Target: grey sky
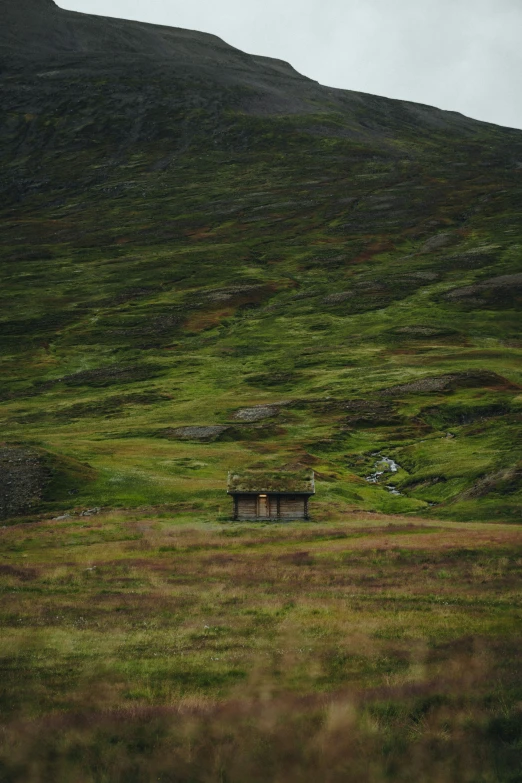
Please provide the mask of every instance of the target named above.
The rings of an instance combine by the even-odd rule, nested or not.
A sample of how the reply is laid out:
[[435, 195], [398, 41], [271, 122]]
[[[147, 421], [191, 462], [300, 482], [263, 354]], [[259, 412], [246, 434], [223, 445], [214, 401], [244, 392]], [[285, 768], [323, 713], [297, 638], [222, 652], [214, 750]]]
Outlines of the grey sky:
[[327, 85], [415, 101], [461, 112], [469, 116], [506, 126], [522, 128], [522, 0], [220, 0], [86, 0], [58, 0], [59, 6], [72, 10], [139, 20], [214, 33], [243, 51], [286, 59], [300, 72]]

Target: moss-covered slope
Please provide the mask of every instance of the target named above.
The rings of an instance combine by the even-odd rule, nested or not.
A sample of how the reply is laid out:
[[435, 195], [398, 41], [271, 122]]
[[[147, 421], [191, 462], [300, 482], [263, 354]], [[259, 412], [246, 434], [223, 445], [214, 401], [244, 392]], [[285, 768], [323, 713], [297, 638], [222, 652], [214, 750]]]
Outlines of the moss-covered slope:
[[181, 68], [158, 60], [56, 53], [4, 62], [0, 124], [1, 187], [1, 424], [4, 443], [37, 447], [93, 467], [93, 481], [80, 481], [71, 500], [56, 493], [55, 508], [172, 503], [205, 504], [225, 512], [227, 470], [250, 468], [265, 470], [315, 468], [317, 481], [316, 515], [356, 508], [467, 519], [520, 520], [522, 489], [520, 462], [522, 399], [520, 308], [522, 293], [521, 161], [522, 132], [498, 128], [425, 107], [327, 89], [286, 73], [256, 82], [254, 57], [242, 77], [226, 63], [215, 78], [197, 64]]

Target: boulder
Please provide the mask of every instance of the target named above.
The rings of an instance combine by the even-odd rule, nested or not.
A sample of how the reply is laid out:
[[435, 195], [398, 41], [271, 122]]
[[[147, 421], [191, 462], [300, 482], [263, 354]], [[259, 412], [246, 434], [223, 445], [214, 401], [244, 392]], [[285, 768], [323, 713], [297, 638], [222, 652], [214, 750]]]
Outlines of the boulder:
[[278, 415], [279, 411], [278, 407], [269, 405], [260, 405], [253, 407], [240, 409], [233, 414], [233, 418], [238, 421], [252, 423], [264, 420]]
[[165, 429], [160, 433], [165, 437], [175, 440], [194, 440], [198, 441], [211, 442], [216, 440], [230, 428], [225, 425], [216, 425], [212, 426], [189, 426]]

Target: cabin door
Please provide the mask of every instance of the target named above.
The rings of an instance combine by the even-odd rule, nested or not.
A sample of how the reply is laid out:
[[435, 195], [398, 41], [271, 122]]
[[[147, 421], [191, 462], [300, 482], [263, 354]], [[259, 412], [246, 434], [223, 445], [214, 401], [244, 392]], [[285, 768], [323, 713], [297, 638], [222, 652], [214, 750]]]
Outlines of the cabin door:
[[267, 495], [258, 495], [258, 516], [264, 518], [269, 518], [269, 504]]

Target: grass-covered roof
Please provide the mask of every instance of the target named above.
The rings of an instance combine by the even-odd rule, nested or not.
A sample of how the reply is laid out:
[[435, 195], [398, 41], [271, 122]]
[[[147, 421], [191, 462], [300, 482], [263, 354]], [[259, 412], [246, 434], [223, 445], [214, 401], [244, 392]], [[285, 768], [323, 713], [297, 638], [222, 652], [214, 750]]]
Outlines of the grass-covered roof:
[[299, 472], [281, 471], [254, 471], [230, 472], [228, 479], [228, 493], [254, 493], [311, 494], [315, 494], [314, 472], [309, 470], [297, 471]]

